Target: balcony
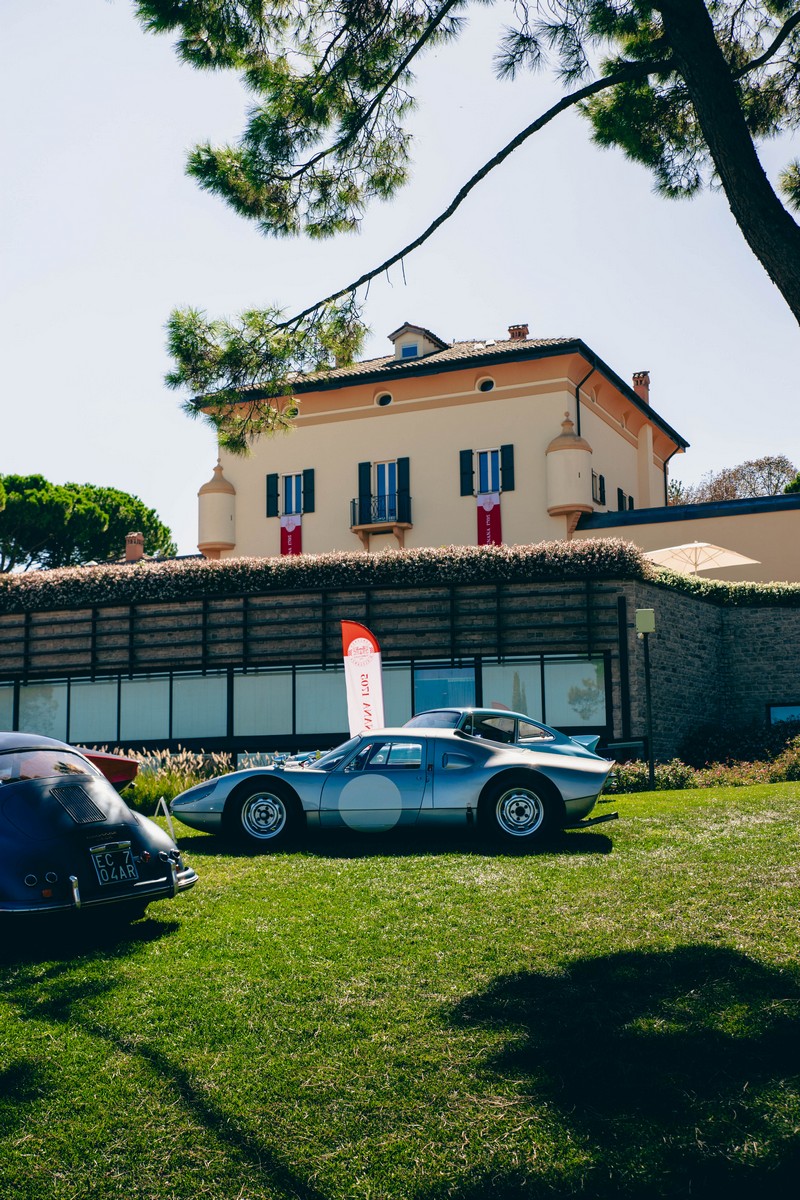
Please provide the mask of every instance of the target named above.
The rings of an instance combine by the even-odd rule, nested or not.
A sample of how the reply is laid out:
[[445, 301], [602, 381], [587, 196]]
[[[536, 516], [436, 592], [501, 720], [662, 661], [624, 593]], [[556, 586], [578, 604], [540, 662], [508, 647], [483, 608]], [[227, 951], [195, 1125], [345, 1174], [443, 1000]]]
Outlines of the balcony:
[[361, 496], [351, 500], [350, 526], [352, 531], [359, 537], [364, 547], [368, 552], [370, 535], [391, 532], [396, 538], [401, 549], [404, 545], [405, 530], [412, 528], [411, 509], [411, 498], [405, 491], [392, 494], [375, 496]]

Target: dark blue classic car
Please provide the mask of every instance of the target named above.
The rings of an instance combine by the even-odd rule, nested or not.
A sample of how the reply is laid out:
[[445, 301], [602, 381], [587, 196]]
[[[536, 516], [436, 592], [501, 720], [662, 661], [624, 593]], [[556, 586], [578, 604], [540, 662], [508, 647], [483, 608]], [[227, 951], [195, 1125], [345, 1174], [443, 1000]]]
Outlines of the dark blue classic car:
[[0, 916], [109, 908], [125, 920], [141, 916], [150, 902], [171, 897], [195, 885], [197, 874], [186, 866], [176, 845], [156, 823], [130, 809], [103, 773], [76, 749], [52, 739], [24, 733], [0, 733]]

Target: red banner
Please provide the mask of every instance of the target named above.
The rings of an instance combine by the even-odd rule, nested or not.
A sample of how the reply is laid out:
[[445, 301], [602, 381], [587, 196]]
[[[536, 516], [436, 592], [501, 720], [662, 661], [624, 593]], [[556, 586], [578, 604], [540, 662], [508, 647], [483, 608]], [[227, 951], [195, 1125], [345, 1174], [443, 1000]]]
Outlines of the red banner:
[[497, 545], [502, 543], [501, 510], [499, 492], [481, 494], [477, 495], [477, 545]]
[[282, 516], [280, 522], [281, 534], [280, 555], [300, 555], [302, 551], [302, 518], [300, 514]]

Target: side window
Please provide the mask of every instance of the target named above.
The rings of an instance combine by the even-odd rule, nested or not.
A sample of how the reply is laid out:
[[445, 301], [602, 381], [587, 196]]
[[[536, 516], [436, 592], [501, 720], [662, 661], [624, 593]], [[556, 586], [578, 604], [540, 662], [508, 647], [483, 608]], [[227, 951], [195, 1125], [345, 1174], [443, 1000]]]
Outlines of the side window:
[[515, 722], [513, 718], [499, 717], [491, 717], [483, 720], [476, 726], [475, 731], [476, 736], [504, 744], [512, 743], [514, 739], [514, 730]]
[[266, 476], [266, 517], [274, 517], [285, 515], [295, 515], [314, 512], [315, 498], [314, 469], [308, 469], [301, 472], [282, 475], [271, 473]]
[[515, 487], [514, 444], [505, 444], [497, 448], [476, 451], [466, 450], [459, 451], [460, 496], [513, 491]]
[[529, 722], [519, 721], [518, 741], [546, 740], [550, 740], [551, 736], [548, 732], [537, 725]]
[[420, 743], [402, 741], [396, 742], [388, 741], [376, 742], [371, 746], [369, 754], [364, 761], [362, 769], [369, 770], [384, 770], [388, 769], [411, 770], [417, 770], [421, 769], [423, 758], [423, 749]]
[[282, 476], [282, 515], [290, 515], [301, 514], [303, 510], [303, 477], [301, 473], [286, 475]]

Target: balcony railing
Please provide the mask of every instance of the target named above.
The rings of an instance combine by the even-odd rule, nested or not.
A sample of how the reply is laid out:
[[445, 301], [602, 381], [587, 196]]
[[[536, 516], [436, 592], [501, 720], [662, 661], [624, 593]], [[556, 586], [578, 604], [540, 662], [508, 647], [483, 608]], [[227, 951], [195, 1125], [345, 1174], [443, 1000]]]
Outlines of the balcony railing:
[[355, 528], [376, 525], [411, 524], [411, 498], [407, 493], [400, 492], [392, 494], [375, 496], [361, 496], [351, 500], [351, 527]]

